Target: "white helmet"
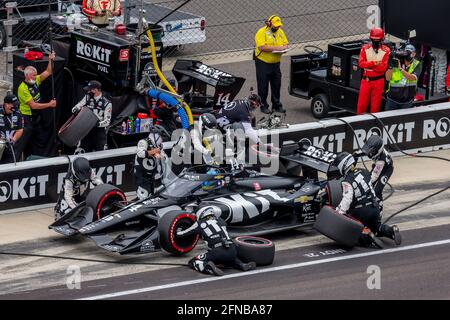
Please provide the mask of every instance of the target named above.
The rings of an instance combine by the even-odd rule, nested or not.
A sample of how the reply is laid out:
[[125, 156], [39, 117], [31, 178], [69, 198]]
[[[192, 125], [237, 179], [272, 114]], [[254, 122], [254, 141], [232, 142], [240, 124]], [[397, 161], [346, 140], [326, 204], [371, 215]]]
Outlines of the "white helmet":
[[350, 154], [346, 152], [340, 152], [336, 157], [334, 161], [334, 165], [337, 167], [341, 175], [344, 176], [351, 168], [356, 162], [353, 156]]
[[198, 210], [196, 214], [197, 218], [197, 220], [201, 220], [205, 219], [209, 217], [219, 217], [221, 214], [221, 210], [218, 208], [214, 206], [206, 206], [208, 207], [204, 207]]

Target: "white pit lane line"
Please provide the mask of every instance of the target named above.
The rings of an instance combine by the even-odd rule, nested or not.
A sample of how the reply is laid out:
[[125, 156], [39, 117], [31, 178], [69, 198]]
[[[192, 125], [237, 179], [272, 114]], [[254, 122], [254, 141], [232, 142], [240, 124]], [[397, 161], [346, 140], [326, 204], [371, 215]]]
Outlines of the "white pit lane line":
[[298, 268], [340, 261], [360, 258], [378, 255], [407, 251], [430, 247], [450, 244], [450, 239], [424, 243], [395, 248], [363, 253], [332, 258], [315, 260], [316, 261], [305, 262], [269, 268], [238, 273], [217, 277], [212, 276], [204, 279], [199, 279], [187, 281], [172, 283], [164, 285], [155, 286], [138, 289], [123, 291], [107, 294], [94, 296], [78, 299], [79, 300], [99, 300], [119, 297], [155, 291], [204, 283], [242, 277], [246, 277], [258, 274]]

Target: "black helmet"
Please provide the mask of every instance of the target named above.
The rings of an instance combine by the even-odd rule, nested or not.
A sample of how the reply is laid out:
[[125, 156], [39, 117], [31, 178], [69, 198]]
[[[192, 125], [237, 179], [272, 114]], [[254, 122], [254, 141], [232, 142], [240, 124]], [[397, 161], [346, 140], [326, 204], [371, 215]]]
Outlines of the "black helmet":
[[356, 162], [353, 156], [347, 152], [342, 152], [338, 154], [334, 160], [333, 164], [337, 167], [339, 172], [343, 176], [347, 173]]
[[206, 128], [213, 129], [217, 128], [217, 121], [214, 115], [213, 115], [209, 113], [205, 113], [200, 116], [201, 123], [202, 121], [202, 126], [205, 126]]
[[383, 139], [379, 136], [375, 134], [371, 135], [362, 148], [362, 152], [372, 159], [376, 157], [382, 152], [384, 145]]
[[75, 177], [79, 180], [83, 182], [85, 182], [89, 180], [91, 176], [92, 170], [90, 166], [89, 162], [86, 158], [82, 157], [78, 157], [73, 161], [72, 166], [72, 172]]
[[259, 107], [261, 105], [262, 101], [260, 96], [254, 93], [252, 93], [247, 99], [252, 102], [256, 103], [258, 105], [255, 107]]

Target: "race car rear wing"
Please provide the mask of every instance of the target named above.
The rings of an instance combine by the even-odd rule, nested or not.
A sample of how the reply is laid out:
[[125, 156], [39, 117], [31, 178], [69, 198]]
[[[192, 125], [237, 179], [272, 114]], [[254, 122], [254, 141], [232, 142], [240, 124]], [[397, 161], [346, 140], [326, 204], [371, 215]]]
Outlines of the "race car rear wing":
[[[200, 95], [206, 98], [207, 96], [207, 85], [211, 86], [215, 88], [212, 104], [210, 103], [204, 103], [204, 108], [210, 108], [219, 109], [225, 104], [232, 101], [240, 91], [246, 79], [239, 77], [237, 77], [226, 72], [207, 65], [199, 61], [192, 60], [178, 59], [172, 71], [177, 81], [178, 86], [177, 90], [179, 94], [184, 94], [191, 93], [194, 95]], [[208, 100], [205, 98], [204, 102]]]
[[298, 143], [294, 143], [283, 145], [280, 152], [280, 161], [284, 164], [286, 168], [292, 167], [296, 164], [302, 166], [304, 172], [310, 169], [321, 172], [326, 173], [328, 177], [335, 176], [337, 172], [337, 168], [332, 164], [337, 154], [313, 146], [308, 143], [300, 142]]

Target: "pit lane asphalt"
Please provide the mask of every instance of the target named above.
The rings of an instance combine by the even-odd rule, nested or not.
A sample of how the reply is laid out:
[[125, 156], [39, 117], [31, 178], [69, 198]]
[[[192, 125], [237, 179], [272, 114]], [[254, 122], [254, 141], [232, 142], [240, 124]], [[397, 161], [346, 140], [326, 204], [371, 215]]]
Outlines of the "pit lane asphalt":
[[[83, 282], [80, 290], [69, 290], [65, 285], [15, 294], [0, 296], [1, 299], [170, 299], [197, 299], [201, 300], [214, 299], [226, 300], [251, 299], [450, 299], [450, 225], [434, 227], [407, 231], [403, 232], [404, 241], [401, 247], [397, 247], [387, 240], [385, 249], [381, 251], [372, 249], [357, 248], [347, 251], [333, 243], [298, 248], [277, 252], [275, 265], [244, 273], [228, 269], [224, 277], [214, 277], [198, 274], [185, 267], [179, 267], [93, 281]], [[380, 289], [368, 289], [367, 284], [370, 275], [367, 270], [371, 266], [380, 267]]]
[[[289, 268], [260, 274], [243, 273], [225, 269], [227, 275], [238, 276], [240, 280], [204, 276], [184, 267], [120, 265], [30, 257], [0, 256], [0, 299], [71, 299], [94, 298], [137, 299], [311, 299], [341, 298], [345, 299], [372, 298], [388, 299], [395, 298], [405, 299], [424, 298], [450, 298], [448, 266], [450, 258], [449, 244], [383, 254], [305, 266], [316, 259], [343, 258], [357, 254], [378, 251], [356, 248], [348, 252], [330, 251], [341, 248], [330, 240], [310, 229], [300, 229], [269, 236], [275, 243], [277, 250], [275, 264], [266, 268]], [[204, 249], [201, 245], [185, 257], [173, 257], [163, 252], [133, 257], [120, 257], [101, 250], [90, 241], [81, 237], [67, 238], [57, 235], [41, 239], [9, 243], [1, 246], [1, 251], [11, 251], [130, 262], [186, 263], [190, 258]], [[450, 239], [450, 197], [447, 191], [394, 218], [391, 222], [399, 224], [405, 241], [401, 247], [386, 246], [395, 250], [412, 245]], [[448, 180], [439, 183], [418, 185], [404, 185], [397, 187], [395, 196], [386, 201], [385, 217], [415, 201], [448, 185]], [[369, 264], [381, 267], [381, 290], [368, 290], [366, 286], [368, 275], [366, 271]], [[66, 285], [68, 267], [80, 266], [82, 281], [80, 290], [69, 290]], [[154, 291], [125, 293], [123, 291], [143, 289]], [[306, 257], [307, 253], [314, 253], [313, 258]], [[264, 272], [265, 268], [257, 268], [257, 272]], [[154, 287], [161, 285], [168, 286], [164, 289]], [[194, 281], [187, 285], [184, 281]], [[294, 264], [301, 264], [293, 269]]]

